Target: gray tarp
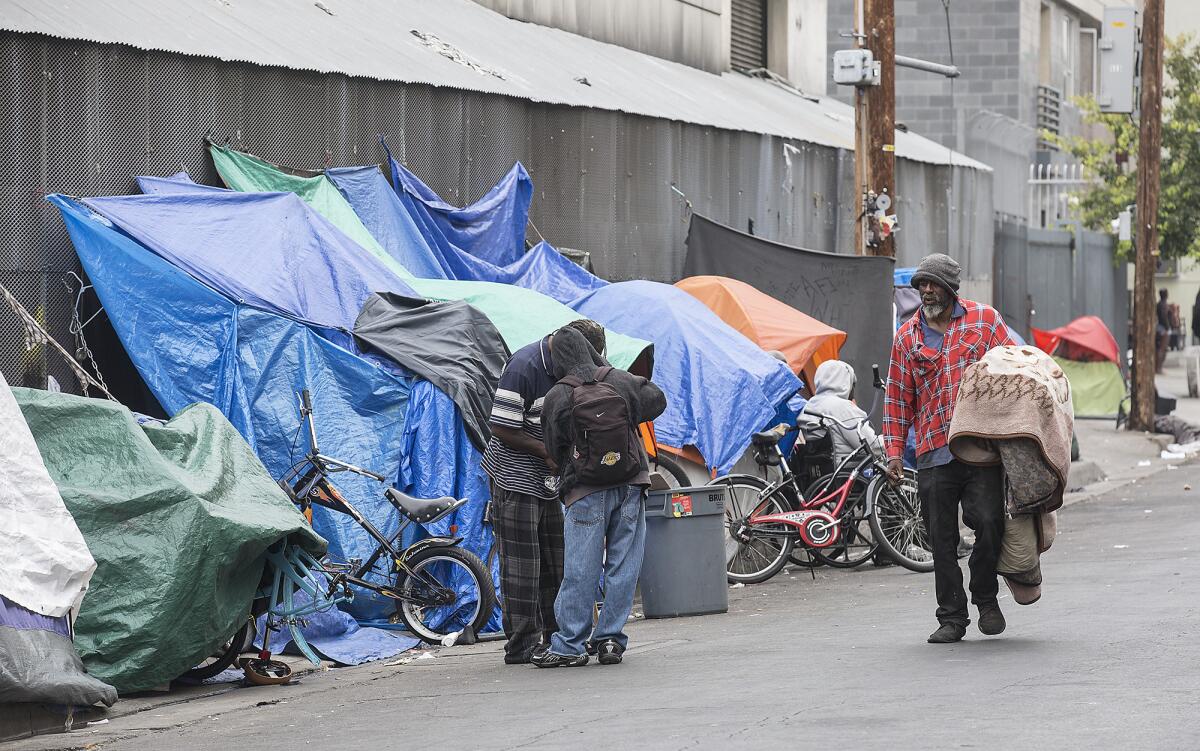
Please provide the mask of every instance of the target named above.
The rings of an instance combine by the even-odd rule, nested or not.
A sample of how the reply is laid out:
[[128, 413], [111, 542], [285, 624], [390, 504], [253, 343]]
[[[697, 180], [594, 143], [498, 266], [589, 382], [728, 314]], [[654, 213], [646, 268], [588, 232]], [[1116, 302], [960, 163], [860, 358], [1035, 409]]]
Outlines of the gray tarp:
[[688, 234], [684, 276], [717, 275], [741, 280], [815, 318], [848, 334], [847, 341], [841, 349], [841, 358], [853, 366], [858, 375], [857, 399], [865, 406], [871, 403], [871, 366], [878, 363], [885, 373], [893, 335], [893, 279], [894, 260], [889, 258], [843, 255], [807, 250], [775, 242], [741, 232], [693, 213]]
[[484, 449], [490, 435], [488, 425], [494, 393], [502, 370], [510, 354], [499, 331], [483, 312], [461, 300], [434, 302], [387, 292], [378, 292], [367, 299], [356, 320], [353, 333], [361, 346], [377, 351], [429, 381], [452, 398], [461, 412], [468, 435], [480, 450]]

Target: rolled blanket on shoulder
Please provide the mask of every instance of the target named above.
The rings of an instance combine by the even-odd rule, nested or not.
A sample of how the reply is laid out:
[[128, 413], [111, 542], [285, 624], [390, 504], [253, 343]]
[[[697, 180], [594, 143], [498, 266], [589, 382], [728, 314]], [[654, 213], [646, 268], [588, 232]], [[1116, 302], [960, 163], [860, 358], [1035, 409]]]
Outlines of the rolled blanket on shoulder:
[[949, 443], [951, 452], [963, 463], [982, 465], [1004, 464], [1008, 513], [1015, 515], [1054, 511], [1062, 505], [1070, 465], [1073, 418], [1070, 385], [1063, 371], [1053, 359], [1035, 347], [1010, 345], [992, 349], [964, 371], [950, 428]]

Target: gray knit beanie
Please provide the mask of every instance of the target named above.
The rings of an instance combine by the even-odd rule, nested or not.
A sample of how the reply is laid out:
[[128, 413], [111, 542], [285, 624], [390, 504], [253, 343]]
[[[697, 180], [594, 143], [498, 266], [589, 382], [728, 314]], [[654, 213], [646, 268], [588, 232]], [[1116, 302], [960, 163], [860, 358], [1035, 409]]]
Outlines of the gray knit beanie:
[[911, 286], [916, 289], [921, 281], [931, 281], [947, 289], [957, 296], [960, 286], [961, 267], [954, 259], [945, 254], [936, 253], [924, 257], [919, 264], [911, 279]]

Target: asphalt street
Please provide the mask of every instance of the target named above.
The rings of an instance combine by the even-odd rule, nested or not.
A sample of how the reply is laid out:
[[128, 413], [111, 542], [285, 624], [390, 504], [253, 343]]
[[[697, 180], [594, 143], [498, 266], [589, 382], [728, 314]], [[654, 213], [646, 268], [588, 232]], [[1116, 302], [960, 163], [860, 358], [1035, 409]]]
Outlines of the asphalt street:
[[1200, 748], [1200, 585], [1196, 562], [1200, 522], [1200, 466], [1185, 466], [1066, 509], [1060, 515], [1060, 537], [1043, 559], [1044, 597], [1035, 606], [1015, 606], [1001, 587], [1009, 629], [1000, 637], [983, 637], [972, 624], [966, 641], [956, 645], [928, 645], [924, 639], [935, 627], [931, 577], [892, 568], [843, 572], [790, 570], [768, 584], [731, 590], [731, 612], [725, 615], [632, 623], [632, 646], [623, 665], [549, 670], [502, 665], [498, 642], [454, 649], [403, 665], [376, 664], [309, 675], [294, 686], [244, 689], [115, 719], [94, 729], [16, 743], [13, 748], [188, 749], [544, 749], [597, 747], [663, 749], [814, 748], [973, 748], [1116, 749]]

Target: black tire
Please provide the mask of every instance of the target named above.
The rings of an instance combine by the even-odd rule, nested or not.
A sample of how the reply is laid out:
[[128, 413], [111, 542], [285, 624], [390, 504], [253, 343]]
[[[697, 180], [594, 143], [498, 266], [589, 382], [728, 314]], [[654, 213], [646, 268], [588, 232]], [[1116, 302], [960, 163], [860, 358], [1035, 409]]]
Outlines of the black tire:
[[[833, 545], [823, 548], [812, 548], [808, 550], [812, 557], [824, 565], [837, 568], [855, 568], [869, 561], [878, 549], [867, 513], [867, 491], [869, 484], [859, 476], [851, 488], [839, 524], [839, 538]], [[845, 481], [845, 475], [827, 474], [809, 487], [806, 498], [810, 500], [828, 491], [830, 487]], [[836, 504], [830, 502], [821, 507], [831, 513]]]
[[650, 460], [651, 472], [658, 471], [671, 487], [687, 487], [692, 484], [686, 472], [678, 462], [664, 452], [659, 451], [656, 457]]
[[873, 535], [880, 548], [897, 563], [905, 568], [918, 573], [927, 573], [933, 571], [934, 566], [931, 546], [922, 515], [916, 488], [916, 472], [906, 469], [904, 482], [894, 487], [882, 472], [873, 479], [868, 489], [871, 507], [870, 524]]
[[[403, 572], [398, 576], [395, 589], [402, 597], [397, 604], [397, 612], [408, 628], [414, 635], [429, 643], [440, 643], [444, 636], [469, 628], [472, 635], [476, 635], [485, 627], [495, 608], [496, 595], [490, 574], [476, 555], [458, 546], [425, 548], [405, 561], [414, 574], [429, 576], [443, 586], [458, 572], [467, 576], [466, 588], [476, 592], [474, 603], [468, 609], [445, 616], [445, 620], [435, 627], [425, 623], [426, 613], [415, 603], [403, 596], [417, 587], [422, 586], [421, 579]], [[431, 613], [435, 618], [445, 614]]]
[[[766, 482], [751, 475], [738, 474], [714, 479], [708, 485], [724, 485], [728, 490], [725, 508], [726, 522], [726, 547], [727, 579], [732, 583], [755, 584], [768, 580], [780, 571], [787, 563], [795, 542], [795, 537], [791, 535], [782, 535], [778, 537], [756, 537], [747, 542], [740, 542], [732, 537], [731, 530], [759, 504], [761, 491], [767, 487]], [[777, 493], [769, 497], [767, 509], [768, 513], [781, 513], [791, 510], [791, 505]]]
[[187, 671], [179, 678], [188, 681], [200, 682], [214, 677], [232, 666], [244, 647], [251, 627], [251, 622], [248, 617], [237, 632], [226, 642], [219, 647], [210, 658], [201, 664]]

